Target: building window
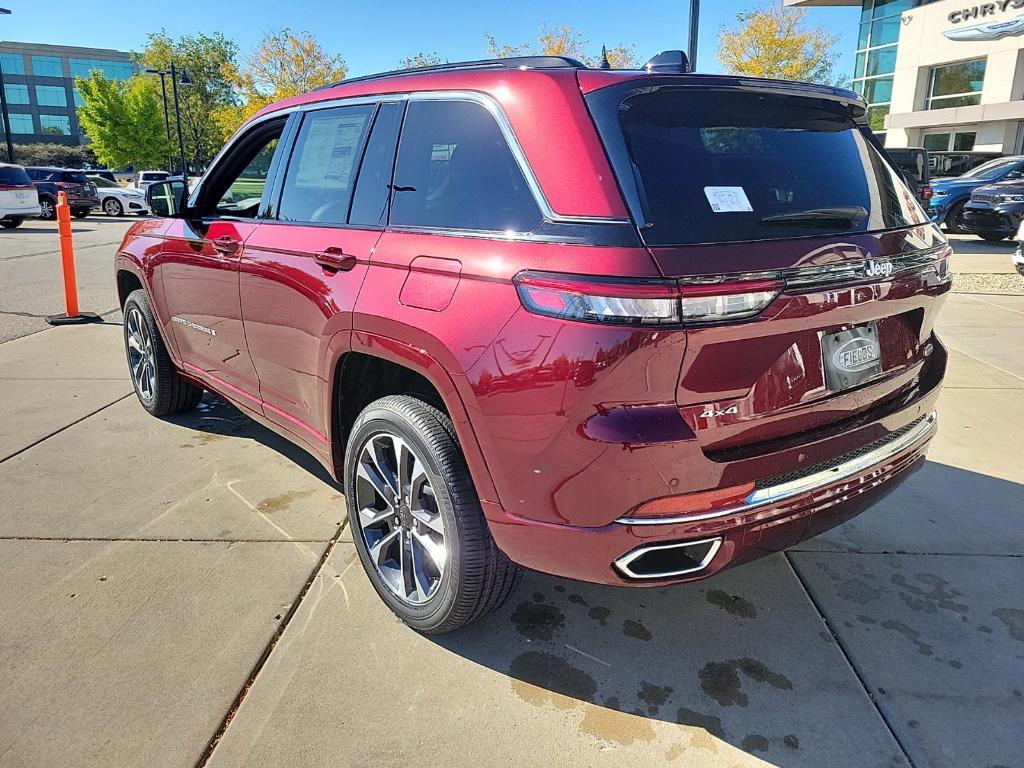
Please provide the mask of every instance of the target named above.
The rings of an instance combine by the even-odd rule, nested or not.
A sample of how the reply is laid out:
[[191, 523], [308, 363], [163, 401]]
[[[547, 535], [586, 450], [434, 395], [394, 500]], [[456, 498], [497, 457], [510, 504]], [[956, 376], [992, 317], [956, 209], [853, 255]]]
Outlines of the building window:
[[70, 121], [69, 116], [63, 115], [40, 115], [41, 134], [71, 136]]
[[36, 101], [39, 106], [67, 107], [66, 89], [62, 86], [40, 86], [36, 85]]
[[916, 0], [864, 0], [863, 4], [855, 63], [853, 88], [868, 101], [871, 126], [876, 133], [884, 130], [884, 118], [889, 113], [901, 22], [901, 13], [917, 5]]
[[31, 114], [14, 113], [10, 113], [9, 116], [12, 134], [34, 134], [34, 130], [32, 118]]
[[943, 132], [926, 134], [922, 138], [922, 143], [925, 148], [933, 152], [951, 151], [962, 152], [968, 152], [973, 151], [977, 134], [973, 131], [965, 131], [963, 132]]
[[85, 100], [81, 95], [77, 88], [73, 88], [73, 99], [75, 107], [77, 108], [85, 106]]
[[29, 99], [28, 86], [21, 84], [5, 84], [4, 90], [8, 104], [19, 104], [26, 105], [30, 103]]
[[927, 110], [974, 105], [980, 104], [984, 81], [986, 66], [985, 58], [932, 68], [930, 72], [928, 94], [926, 104]]
[[24, 57], [20, 54], [10, 53], [0, 53], [0, 65], [4, 74], [11, 75], [25, 75]]
[[88, 78], [92, 71], [99, 71], [106, 79], [115, 80], [122, 80], [130, 78], [134, 73], [131, 63], [127, 61], [118, 61], [72, 58], [69, 62], [71, 77], [79, 77]]
[[63, 77], [63, 70], [60, 58], [51, 56], [32, 56], [32, 71], [35, 76], [50, 77]]

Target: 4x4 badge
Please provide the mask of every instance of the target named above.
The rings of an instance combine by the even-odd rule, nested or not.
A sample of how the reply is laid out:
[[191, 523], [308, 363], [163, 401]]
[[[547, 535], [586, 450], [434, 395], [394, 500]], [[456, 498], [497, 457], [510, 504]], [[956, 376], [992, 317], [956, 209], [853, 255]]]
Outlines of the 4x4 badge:
[[888, 261], [869, 260], [867, 260], [864, 272], [867, 277], [887, 277], [891, 276], [894, 270], [894, 265]]
[[712, 406], [707, 406], [699, 416], [703, 418], [711, 418], [738, 414], [738, 405], [733, 405], [724, 409], [718, 409]]

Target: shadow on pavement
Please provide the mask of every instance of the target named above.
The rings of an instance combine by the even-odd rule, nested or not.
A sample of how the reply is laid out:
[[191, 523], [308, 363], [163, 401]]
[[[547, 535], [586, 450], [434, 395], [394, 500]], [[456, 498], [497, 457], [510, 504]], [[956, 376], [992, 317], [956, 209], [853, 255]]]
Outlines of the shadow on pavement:
[[320, 462], [300, 447], [250, 418], [231, 404], [207, 390], [202, 400], [194, 411], [167, 417], [168, 422], [210, 434], [251, 439], [263, 444], [281, 454], [319, 479], [340, 492], [341, 488], [332, 478]]

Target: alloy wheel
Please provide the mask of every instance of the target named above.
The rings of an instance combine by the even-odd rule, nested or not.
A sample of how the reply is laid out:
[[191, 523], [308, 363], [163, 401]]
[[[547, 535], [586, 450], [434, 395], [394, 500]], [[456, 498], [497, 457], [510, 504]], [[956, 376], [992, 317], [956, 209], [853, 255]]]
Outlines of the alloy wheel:
[[359, 519], [357, 524], [375, 570], [388, 590], [404, 602], [414, 605], [423, 605], [438, 591], [445, 569], [447, 553], [444, 522], [424, 463], [406, 440], [395, 434], [380, 431], [369, 438], [360, 450], [355, 479], [355, 504]]
[[152, 401], [155, 396], [156, 384], [156, 372], [153, 340], [147, 323], [138, 307], [130, 306], [125, 318], [127, 352], [129, 365], [133, 382], [140, 397], [146, 402]]
[[54, 204], [48, 200], [40, 200], [41, 218], [49, 220], [55, 218], [55, 211]]
[[108, 198], [104, 203], [104, 211], [109, 216], [119, 216], [122, 212], [120, 203], [115, 198]]

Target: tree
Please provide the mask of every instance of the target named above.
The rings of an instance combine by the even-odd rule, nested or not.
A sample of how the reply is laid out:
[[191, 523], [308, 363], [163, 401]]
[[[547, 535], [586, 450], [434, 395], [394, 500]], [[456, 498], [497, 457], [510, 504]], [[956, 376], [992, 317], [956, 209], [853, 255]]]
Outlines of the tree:
[[304, 93], [312, 89], [344, 79], [348, 67], [340, 54], [328, 54], [310, 33], [295, 33], [285, 26], [279, 31], [266, 35], [254, 51], [248, 56], [240, 67], [229, 68], [229, 77], [241, 100], [241, 105], [235, 116], [238, 125], [264, 107], [279, 100]]
[[100, 71], [93, 71], [88, 78], [76, 78], [75, 86], [85, 103], [78, 110], [79, 122], [84, 132], [92, 141], [91, 147], [98, 161], [113, 168], [136, 167], [157, 167], [164, 163], [171, 151], [167, 141], [160, 99], [151, 82], [142, 76], [136, 76], [126, 81], [106, 80]]
[[[150, 34], [145, 49], [137, 56], [140, 66], [168, 72], [173, 61], [179, 74], [184, 71], [191, 81], [190, 85], [178, 85], [181, 110], [182, 130], [187, 158], [195, 168], [204, 168], [223, 144], [230, 133], [217, 118], [218, 114], [237, 105], [237, 98], [230, 75], [238, 54], [238, 46], [218, 32], [211, 35], [200, 34], [172, 39], [165, 30]], [[174, 119], [171, 83], [167, 82], [167, 96], [170, 113], [173, 145], [177, 148], [177, 132]]]
[[[550, 28], [542, 24], [537, 43], [526, 43], [516, 46], [505, 43], [499, 44], [492, 34], [485, 34], [489, 55], [498, 58], [505, 58], [519, 56], [563, 56], [576, 59], [591, 67], [600, 66], [601, 54], [593, 55], [587, 53], [590, 42], [583, 37], [581, 32], [565, 25]], [[620, 45], [607, 50], [608, 59], [614, 69], [635, 69], [640, 67], [632, 45], [626, 46]]]
[[429, 53], [419, 52], [415, 56], [405, 58], [399, 62], [399, 69], [410, 69], [438, 65], [442, 63], [441, 59], [436, 52]]
[[19, 164], [30, 166], [40, 166], [74, 168], [82, 168], [96, 165], [96, 159], [91, 146], [81, 145], [68, 145], [45, 142], [38, 143], [14, 144], [15, 156]]
[[727, 72], [741, 75], [839, 85], [845, 83], [846, 77], [834, 75], [834, 71], [839, 55], [835, 48], [838, 37], [831, 35], [821, 27], [806, 25], [806, 9], [785, 8], [779, 3], [771, 3], [753, 11], [738, 13], [736, 27], [720, 29], [718, 59]]

